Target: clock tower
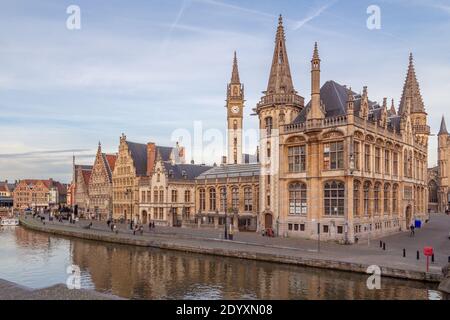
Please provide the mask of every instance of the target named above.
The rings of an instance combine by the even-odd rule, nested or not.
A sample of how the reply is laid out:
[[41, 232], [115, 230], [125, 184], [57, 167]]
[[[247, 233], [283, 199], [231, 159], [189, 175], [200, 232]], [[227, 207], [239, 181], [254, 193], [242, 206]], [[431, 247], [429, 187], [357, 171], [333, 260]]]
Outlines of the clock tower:
[[228, 164], [243, 164], [243, 158], [242, 148], [243, 142], [243, 119], [244, 97], [244, 86], [240, 81], [236, 53], [235, 51], [231, 81], [228, 85], [227, 94], [227, 113], [228, 127], [227, 131], [228, 151], [228, 155], [227, 160]]

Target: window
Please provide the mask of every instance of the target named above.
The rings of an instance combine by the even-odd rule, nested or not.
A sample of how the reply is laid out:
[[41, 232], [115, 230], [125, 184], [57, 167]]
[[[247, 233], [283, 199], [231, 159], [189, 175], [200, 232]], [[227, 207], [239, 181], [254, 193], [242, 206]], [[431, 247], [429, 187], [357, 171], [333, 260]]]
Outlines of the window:
[[294, 183], [289, 186], [289, 201], [290, 205], [289, 214], [292, 215], [307, 215], [307, 188], [306, 184], [302, 183]]
[[159, 192], [159, 199], [160, 197], [159, 201], [160, 203], [164, 203], [164, 192], [165, 191], [161, 190]]
[[159, 201], [159, 194], [157, 190], [154, 190], [154, 203], [158, 203]]
[[220, 190], [220, 208], [221, 212], [226, 212], [227, 206], [227, 191], [226, 187], [222, 187]]
[[344, 183], [337, 181], [333, 181], [325, 184], [324, 197], [324, 205], [325, 215], [330, 216], [343, 216], [345, 207], [345, 187]]
[[294, 231], [299, 231], [299, 226], [300, 225], [296, 224], [294, 226]]
[[365, 161], [364, 159], [365, 171], [367, 172], [371, 172], [371, 146], [367, 144], [365, 146], [364, 157]]
[[205, 189], [200, 189], [199, 194], [199, 208], [202, 212], [206, 210], [206, 194]]
[[398, 176], [398, 154], [396, 151], [393, 155], [393, 174], [394, 176]]
[[354, 213], [355, 216], [359, 216], [360, 214], [360, 200], [361, 184], [359, 181], [355, 181], [354, 184], [354, 193], [353, 197], [354, 201], [353, 205]]
[[390, 189], [390, 185], [388, 184], [386, 184], [384, 188], [384, 212], [385, 214], [389, 214], [390, 212], [390, 194], [391, 190]]
[[239, 192], [238, 188], [233, 188], [232, 191], [232, 208], [236, 210], [240, 209], [239, 208]]
[[145, 191], [141, 191], [141, 202], [144, 203], [146, 202], [146, 192]]
[[398, 214], [398, 185], [394, 185], [393, 189], [392, 198], [392, 206], [393, 212], [394, 214]]
[[328, 225], [324, 225], [323, 228], [323, 233], [329, 233], [329, 226]]
[[338, 226], [337, 229], [337, 233], [339, 234], [343, 234], [343, 226]]
[[328, 143], [324, 145], [324, 169], [326, 170], [330, 170], [343, 169], [344, 167], [344, 143], [342, 142], [335, 142], [331, 143]]
[[178, 201], [178, 194], [177, 190], [172, 190], [171, 196], [172, 200], [172, 203], [177, 203]]
[[267, 152], [267, 158], [270, 159], [271, 157], [271, 143], [269, 142], [268, 141], [266, 150]]
[[296, 146], [292, 147], [288, 147], [288, 154], [289, 172], [293, 173], [294, 172], [305, 172], [306, 170], [306, 146]]
[[366, 182], [364, 185], [364, 213], [366, 216], [370, 214], [370, 190], [371, 186], [370, 182]]
[[431, 180], [429, 184], [429, 202], [432, 203], [438, 203], [438, 188], [437, 183], [433, 180]]
[[288, 224], [288, 230], [291, 231], [293, 230], [293, 224]]
[[212, 187], [209, 191], [209, 208], [211, 212], [217, 211], [216, 210], [216, 190], [213, 188]]
[[356, 142], [355, 140], [354, 145], [354, 165], [356, 170], [360, 170], [360, 152], [361, 154], [360, 147], [360, 142]]
[[379, 214], [380, 212], [380, 200], [381, 202], [380, 193], [381, 185], [380, 183], [376, 183], [374, 189], [374, 210], [375, 214]]
[[300, 224], [300, 231], [304, 232], [305, 230], [305, 224]]
[[385, 174], [389, 174], [388, 175], [391, 173], [390, 162], [390, 152], [389, 150], [385, 150], [385, 166], [384, 170]]
[[266, 129], [267, 131], [267, 135], [270, 136], [272, 132], [273, 126], [273, 118], [271, 117], [267, 117], [265, 120]]
[[244, 211], [247, 212], [252, 212], [253, 210], [253, 204], [252, 189], [249, 187], [244, 189]]
[[375, 173], [381, 173], [381, 149], [378, 147], [376, 147], [375, 150]]
[[186, 190], [185, 193], [185, 202], [187, 203], [191, 202], [191, 194], [189, 190]]

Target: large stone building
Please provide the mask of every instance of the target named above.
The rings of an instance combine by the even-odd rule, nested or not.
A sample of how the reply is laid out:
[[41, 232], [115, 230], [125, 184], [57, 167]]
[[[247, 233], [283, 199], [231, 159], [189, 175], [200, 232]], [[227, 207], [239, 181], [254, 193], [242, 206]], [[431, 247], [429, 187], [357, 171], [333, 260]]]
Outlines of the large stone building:
[[[429, 126], [411, 55], [402, 97], [398, 109], [385, 98], [381, 104], [370, 100], [367, 87], [359, 94], [334, 81], [328, 81], [321, 85], [321, 63], [317, 43], [314, 48], [311, 63], [311, 98], [308, 104], [298, 93], [293, 84], [287, 52], [283, 22], [281, 16], [276, 34], [275, 47], [267, 89], [254, 110], [259, 119], [260, 134], [259, 153], [260, 162], [259, 169], [248, 164], [242, 164], [241, 152], [242, 130], [243, 88], [238, 75], [236, 57], [234, 62], [232, 80], [228, 88], [228, 164], [205, 173], [197, 179], [197, 205], [198, 217], [207, 224], [216, 226], [223, 221], [221, 202], [234, 209], [234, 217], [243, 215], [248, 198], [254, 199], [255, 195], [259, 195], [258, 205], [251, 208], [251, 217], [256, 206], [258, 219], [250, 218], [250, 230], [255, 223], [258, 231], [273, 229], [276, 235], [316, 239], [320, 235], [321, 239], [352, 243], [361, 238], [405, 230], [417, 219], [426, 220], [428, 211], [427, 170]], [[259, 172], [259, 181], [239, 182], [249, 172]], [[244, 230], [244, 219], [237, 218], [238, 224]], [[233, 171], [233, 164], [238, 177], [226, 173]], [[252, 196], [245, 192], [246, 188], [252, 191]], [[220, 193], [221, 188], [226, 191], [221, 198]]]
[[140, 220], [139, 201], [139, 187], [148, 185], [150, 176], [152, 175], [157, 157], [164, 161], [174, 161], [177, 163], [184, 163], [184, 148], [178, 146], [174, 148], [157, 146], [153, 143], [143, 144], [128, 141], [126, 136], [122, 135], [120, 139], [119, 151], [113, 173], [113, 219]]
[[83, 215], [88, 215], [89, 211], [89, 183], [91, 176], [93, 167], [88, 165], [74, 165], [74, 191], [71, 195], [74, 206], [77, 208], [78, 214]]
[[261, 203], [260, 228], [274, 228], [279, 235], [317, 238], [320, 230], [322, 240], [339, 240], [347, 242], [373, 234], [379, 234], [406, 230], [415, 219], [425, 220], [428, 210], [427, 171], [429, 126], [411, 55], [402, 97], [398, 112], [393, 104], [389, 110], [386, 97], [381, 105], [369, 100], [367, 86], [361, 95], [333, 81], [328, 81], [321, 87], [321, 63], [317, 43], [314, 49], [311, 65], [311, 100], [304, 108], [303, 101], [294, 88], [287, 56], [284, 29], [280, 18], [276, 39], [276, 46], [269, 81], [268, 89], [255, 110], [260, 120], [261, 136], [260, 146], [262, 163], [260, 185]]
[[140, 222], [146, 224], [151, 221], [160, 226], [183, 227], [193, 226], [195, 223], [195, 178], [212, 167], [201, 165], [178, 163], [173, 159], [166, 161], [158, 154], [155, 164], [147, 184], [143, 184], [140, 188]]
[[29, 208], [40, 210], [55, 208], [55, 207], [66, 204], [67, 189], [66, 186], [59, 182], [52, 179], [44, 180], [37, 180], [28, 179], [19, 181], [14, 191], [14, 209], [23, 210]]

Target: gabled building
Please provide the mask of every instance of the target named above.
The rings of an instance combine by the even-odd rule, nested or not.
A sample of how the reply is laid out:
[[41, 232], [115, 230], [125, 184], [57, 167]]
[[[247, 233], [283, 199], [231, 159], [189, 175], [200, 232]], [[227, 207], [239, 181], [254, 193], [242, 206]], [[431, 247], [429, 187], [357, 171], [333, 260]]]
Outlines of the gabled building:
[[112, 207], [113, 203], [112, 194], [112, 177], [118, 155], [112, 154], [106, 154], [102, 152], [101, 142], [99, 144], [95, 160], [89, 179], [88, 186], [88, 209], [91, 215], [94, 215], [96, 219], [105, 220], [112, 216]]
[[89, 212], [89, 183], [92, 173], [93, 167], [88, 165], [75, 165], [75, 173], [74, 171], [75, 177], [75, 196], [73, 201], [75, 206], [78, 208], [78, 214], [83, 215], [87, 215]]
[[7, 179], [6, 181], [0, 181], [0, 208], [9, 208], [13, 207], [13, 194], [14, 190], [16, 187], [16, 183], [9, 183]]
[[123, 134], [120, 139], [119, 151], [113, 172], [113, 219], [139, 220], [140, 216], [139, 207], [139, 188], [148, 184], [149, 178], [152, 174], [158, 154], [162, 161], [177, 161], [181, 163], [185, 162], [185, 155], [184, 148], [178, 146], [174, 148], [157, 146], [155, 143], [142, 144], [128, 141], [126, 136]]

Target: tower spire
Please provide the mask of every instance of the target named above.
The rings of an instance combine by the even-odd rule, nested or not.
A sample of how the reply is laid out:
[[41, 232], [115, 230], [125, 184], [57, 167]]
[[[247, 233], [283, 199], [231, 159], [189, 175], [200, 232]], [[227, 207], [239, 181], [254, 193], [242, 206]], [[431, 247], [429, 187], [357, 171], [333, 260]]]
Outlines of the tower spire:
[[439, 133], [437, 134], [440, 135], [448, 135], [448, 132], [446, 126], [445, 118], [443, 115], [442, 119]]
[[320, 85], [320, 75], [321, 69], [320, 65], [321, 61], [319, 55], [317, 41], [314, 46], [314, 50], [313, 55], [311, 62], [311, 109], [308, 115], [308, 119], [322, 119], [326, 116], [323, 111], [321, 100]]
[[275, 46], [274, 53], [269, 80], [267, 91], [267, 94], [295, 94], [296, 92], [294, 88], [290, 70], [289, 62], [286, 47], [286, 42], [282, 15], [280, 15], [278, 25], [275, 42]]
[[409, 60], [409, 64], [406, 78], [403, 90], [403, 92], [400, 104], [399, 113], [401, 115], [408, 111], [408, 103], [410, 103], [410, 108], [409, 112], [414, 113], [425, 113], [425, 108], [421, 94], [420, 89], [419, 83], [417, 79], [415, 71], [413, 54], [410, 52]]
[[397, 113], [394, 102], [394, 99], [392, 99], [391, 104], [390, 110], [389, 112], [391, 116], [395, 116]]
[[235, 50], [234, 54], [233, 67], [232, 71], [231, 84], [240, 84], [240, 78], [239, 74], [238, 65], [237, 54]]

